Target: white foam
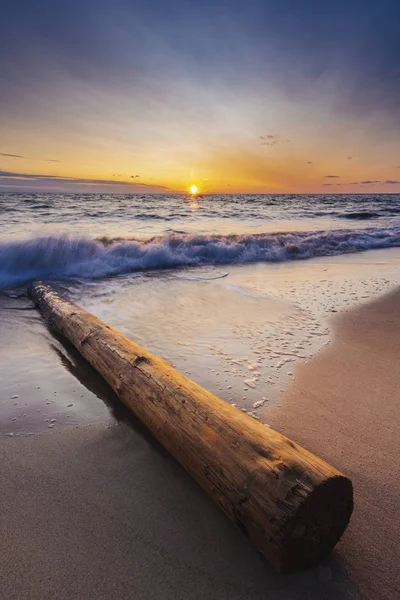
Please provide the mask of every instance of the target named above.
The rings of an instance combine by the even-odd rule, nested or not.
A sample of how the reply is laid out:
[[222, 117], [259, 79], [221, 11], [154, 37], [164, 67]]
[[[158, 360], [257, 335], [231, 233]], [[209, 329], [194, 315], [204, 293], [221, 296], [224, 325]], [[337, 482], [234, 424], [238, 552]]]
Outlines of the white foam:
[[372, 249], [400, 246], [400, 227], [324, 231], [234, 235], [211, 234], [207, 235], [173, 234], [159, 236], [147, 240], [131, 239], [92, 239], [84, 237], [56, 236], [40, 237], [19, 241], [1, 242], [0, 288], [12, 287], [37, 278], [59, 279], [68, 278], [96, 278], [149, 269], [160, 269], [211, 264], [246, 263], [261, 261], [272, 262], [305, 259], [317, 256], [330, 256]]

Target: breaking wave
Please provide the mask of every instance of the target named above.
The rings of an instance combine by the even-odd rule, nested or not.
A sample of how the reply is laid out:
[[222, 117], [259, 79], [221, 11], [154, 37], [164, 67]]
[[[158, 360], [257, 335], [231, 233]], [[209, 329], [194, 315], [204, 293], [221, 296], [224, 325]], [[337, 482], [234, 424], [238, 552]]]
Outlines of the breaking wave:
[[145, 240], [126, 238], [113, 239], [109, 238], [92, 239], [84, 237], [52, 236], [0, 243], [0, 289], [18, 286], [39, 278], [52, 279], [99, 278], [137, 271], [214, 264], [249, 263], [258, 261], [271, 262], [297, 260], [323, 256], [331, 256], [374, 249], [400, 246], [400, 227], [378, 228], [301, 232], [235, 235], [217, 235], [169, 234]]

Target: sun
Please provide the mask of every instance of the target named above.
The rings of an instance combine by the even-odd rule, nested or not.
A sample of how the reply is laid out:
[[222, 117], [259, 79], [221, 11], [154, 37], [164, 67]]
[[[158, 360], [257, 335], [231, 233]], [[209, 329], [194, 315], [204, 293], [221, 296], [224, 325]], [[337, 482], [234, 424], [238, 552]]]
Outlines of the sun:
[[189, 189], [190, 193], [193, 195], [197, 194], [198, 192], [198, 187], [194, 184], [192, 184]]

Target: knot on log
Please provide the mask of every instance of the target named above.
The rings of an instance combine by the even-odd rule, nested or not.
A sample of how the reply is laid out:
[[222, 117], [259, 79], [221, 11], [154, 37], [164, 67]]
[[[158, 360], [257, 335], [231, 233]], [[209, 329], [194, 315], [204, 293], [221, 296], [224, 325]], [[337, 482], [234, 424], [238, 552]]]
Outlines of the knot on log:
[[147, 357], [143, 356], [137, 356], [135, 359], [134, 364], [135, 366], [139, 364], [144, 363], [150, 364], [150, 360]]

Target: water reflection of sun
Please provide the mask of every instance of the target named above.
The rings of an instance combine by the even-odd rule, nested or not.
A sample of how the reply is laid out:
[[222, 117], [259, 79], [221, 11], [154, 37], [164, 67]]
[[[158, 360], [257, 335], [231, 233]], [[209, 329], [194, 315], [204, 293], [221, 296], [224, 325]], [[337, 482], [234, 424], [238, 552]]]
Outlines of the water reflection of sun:
[[195, 196], [196, 195], [192, 195], [192, 196], [190, 199], [190, 209], [193, 211], [197, 211], [199, 208], [199, 204]]

